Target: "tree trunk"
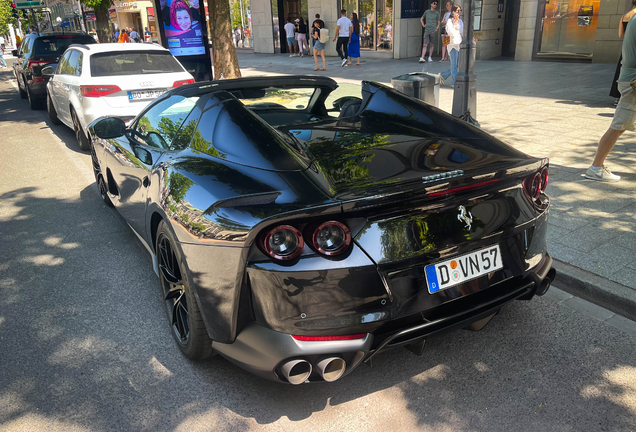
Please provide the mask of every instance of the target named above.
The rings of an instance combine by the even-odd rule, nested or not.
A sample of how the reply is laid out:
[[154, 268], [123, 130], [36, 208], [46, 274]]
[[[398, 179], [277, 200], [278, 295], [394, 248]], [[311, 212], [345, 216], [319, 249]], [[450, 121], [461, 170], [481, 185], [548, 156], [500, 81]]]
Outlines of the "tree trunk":
[[109, 17], [108, 6], [104, 9], [102, 8], [94, 10], [95, 14], [96, 31], [99, 39], [100, 43], [107, 43], [111, 42], [110, 32], [109, 25]]
[[213, 0], [208, 2], [210, 33], [210, 38], [212, 42], [214, 75], [214, 80], [237, 78], [241, 77], [236, 51], [232, 39], [232, 29], [230, 9], [230, 5], [228, 0]]

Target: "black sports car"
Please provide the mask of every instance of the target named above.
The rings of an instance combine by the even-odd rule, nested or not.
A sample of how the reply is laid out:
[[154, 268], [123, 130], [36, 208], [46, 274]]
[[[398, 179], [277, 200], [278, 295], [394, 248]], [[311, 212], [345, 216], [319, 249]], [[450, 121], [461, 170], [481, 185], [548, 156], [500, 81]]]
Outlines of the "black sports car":
[[361, 97], [335, 98], [337, 84], [327, 77], [289, 76], [229, 80], [194, 84], [172, 90], [148, 106], [128, 127], [118, 118], [100, 118], [90, 125], [95, 176], [105, 203], [115, 206], [153, 257], [175, 341], [186, 356], [198, 360], [217, 352], [256, 375], [283, 382], [334, 381], [385, 349], [402, 346], [421, 354], [426, 338], [457, 328], [481, 329], [506, 303], [545, 294], [555, 274], [545, 243], [549, 200], [544, 193], [548, 178], [548, 160], [530, 157], [442, 111], [376, 83], [363, 81]]

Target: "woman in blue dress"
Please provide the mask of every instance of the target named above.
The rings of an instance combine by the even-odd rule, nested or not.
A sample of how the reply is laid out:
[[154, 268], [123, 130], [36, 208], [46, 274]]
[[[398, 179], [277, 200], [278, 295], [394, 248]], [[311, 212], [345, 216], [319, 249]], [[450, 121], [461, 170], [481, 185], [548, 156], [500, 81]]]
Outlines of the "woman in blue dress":
[[353, 28], [353, 33], [350, 37], [348, 46], [348, 50], [349, 60], [348, 65], [351, 65], [354, 58], [357, 59], [356, 66], [360, 66], [360, 36], [359, 38], [360, 25], [357, 14], [352, 12], [351, 16], [351, 20]]

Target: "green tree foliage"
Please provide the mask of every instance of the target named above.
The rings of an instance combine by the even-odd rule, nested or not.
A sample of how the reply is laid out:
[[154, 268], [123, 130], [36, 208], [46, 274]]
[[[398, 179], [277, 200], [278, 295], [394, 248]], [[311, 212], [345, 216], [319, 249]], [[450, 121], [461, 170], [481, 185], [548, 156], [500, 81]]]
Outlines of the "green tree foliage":
[[243, 6], [243, 23], [241, 20], [241, 0], [230, 0], [232, 26], [232, 28], [240, 27], [243, 24], [246, 28], [248, 25], [247, 12], [250, 7], [250, 0], [242, 0]]
[[[0, 35], [9, 34], [9, 24], [13, 24], [17, 29], [18, 25], [18, 20], [12, 16], [11, 11], [11, 0], [0, 0]], [[24, 29], [25, 27], [31, 23], [26, 19], [21, 18], [20, 20], [22, 23]]]
[[80, 0], [81, 3], [87, 7], [92, 8], [95, 13], [95, 21], [97, 34], [101, 43], [110, 42], [109, 16], [108, 11], [113, 4], [113, 0]]

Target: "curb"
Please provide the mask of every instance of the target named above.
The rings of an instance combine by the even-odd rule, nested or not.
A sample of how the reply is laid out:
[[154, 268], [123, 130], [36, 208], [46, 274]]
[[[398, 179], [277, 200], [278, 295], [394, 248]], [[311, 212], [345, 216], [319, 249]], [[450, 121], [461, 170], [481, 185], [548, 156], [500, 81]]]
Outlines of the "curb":
[[598, 305], [633, 321], [636, 321], [636, 290], [630, 288], [564, 262], [554, 259], [553, 266], [556, 269], [557, 273], [554, 283], [560, 289], [582, 299]]

